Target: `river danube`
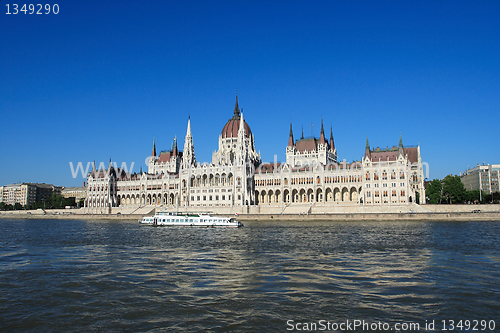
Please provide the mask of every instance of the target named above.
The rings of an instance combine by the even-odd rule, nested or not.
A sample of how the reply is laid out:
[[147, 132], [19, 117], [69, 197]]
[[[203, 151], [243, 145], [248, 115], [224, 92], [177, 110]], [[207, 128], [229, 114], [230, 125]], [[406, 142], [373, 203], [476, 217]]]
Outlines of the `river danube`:
[[[19, 332], [105, 332], [140, 331], [283, 332], [295, 329], [324, 330], [381, 331], [389, 327], [394, 331], [432, 331], [476, 329], [491, 332], [491, 327], [500, 330], [500, 222], [246, 222], [242, 229], [223, 229], [175, 228], [143, 226], [131, 221], [75, 220], [18, 220], [0, 219], [0, 331]], [[353, 323], [368, 325], [352, 327]]]

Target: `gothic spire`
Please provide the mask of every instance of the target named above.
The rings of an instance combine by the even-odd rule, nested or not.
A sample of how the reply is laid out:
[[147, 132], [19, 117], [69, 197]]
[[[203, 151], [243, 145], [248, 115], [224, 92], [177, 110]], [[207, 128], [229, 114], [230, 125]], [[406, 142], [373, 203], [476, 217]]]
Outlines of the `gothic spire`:
[[404, 151], [402, 139], [401, 134], [400, 132], [399, 144], [398, 149], [398, 157], [400, 156], [404, 156]]
[[293, 147], [294, 143], [293, 134], [292, 128], [292, 124], [290, 121], [290, 126], [289, 141], [288, 146]]
[[371, 158], [370, 146], [369, 143], [368, 138], [367, 136], [365, 151], [365, 159], [366, 157]]
[[238, 99], [237, 90], [236, 92], [236, 99], [234, 111], [234, 117], [239, 117], [240, 113], [240, 111], [238, 103]]
[[321, 144], [325, 144], [326, 143], [323, 124], [323, 119], [321, 119], [321, 126], [320, 141]]
[[183, 157], [184, 162], [186, 165], [190, 165], [195, 164], [196, 160], [195, 158], [195, 154], [193, 140], [191, 132], [190, 118], [189, 116], [188, 121], [187, 129], [184, 146]]
[[243, 112], [241, 112], [239, 127], [239, 132], [241, 131], [243, 134], [244, 136], [245, 132], [244, 123]]
[[153, 144], [152, 152], [151, 156], [155, 156], [156, 158], [156, 150], [155, 143], [155, 139], [154, 137]]
[[330, 139], [330, 149], [333, 151], [335, 148], [333, 134], [332, 126], [331, 128]]
[[187, 130], [186, 137], [188, 137], [188, 136], [190, 137], [192, 136], [191, 133], [190, 117], [189, 115], [188, 120]]
[[303, 128], [302, 126], [301, 140], [304, 139]]

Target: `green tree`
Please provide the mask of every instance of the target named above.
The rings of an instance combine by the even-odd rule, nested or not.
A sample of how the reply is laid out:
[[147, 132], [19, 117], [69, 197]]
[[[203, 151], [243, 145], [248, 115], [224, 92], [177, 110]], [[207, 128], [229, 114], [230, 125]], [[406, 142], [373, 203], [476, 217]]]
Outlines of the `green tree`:
[[14, 205], [14, 210], [22, 210], [23, 208], [23, 206], [19, 203], [16, 202]]
[[69, 206], [75, 207], [76, 205], [75, 198], [73, 197], [69, 197], [71, 198], [64, 198], [63, 201], [63, 205], [64, 207]]
[[444, 180], [443, 191], [443, 197], [445, 197], [447, 203], [454, 203], [452, 204], [463, 203], [466, 199], [466, 189], [459, 176], [447, 175]]
[[498, 203], [500, 196], [499, 192], [495, 192], [492, 194], [487, 194], [483, 192], [482, 199], [483, 199], [482, 203]]
[[435, 179], [428, 183], [428, 184], [426, 188], [426, 194], [428, 198], [428, 203], [433, 204], [437, 204], [441, 203], [442, 195], [441, 197], [442, 189], [442, 185], [440, 181], [441, 180]]
[[52, 193], [49, 199], [50, 204], [50, 208], [54, 208], [55, 209], [64, 207], [63, 204], [64, 198], [62, 195], [54, 193]]
[[[475, 203], [480, 201], [480, 191], [478, 188], [477, 190], [467, 191], [466, 192], [466, 201], [470, 202], [471, 203]], [[484, 192], [482, 192], [482, 196], [484, 199]]]

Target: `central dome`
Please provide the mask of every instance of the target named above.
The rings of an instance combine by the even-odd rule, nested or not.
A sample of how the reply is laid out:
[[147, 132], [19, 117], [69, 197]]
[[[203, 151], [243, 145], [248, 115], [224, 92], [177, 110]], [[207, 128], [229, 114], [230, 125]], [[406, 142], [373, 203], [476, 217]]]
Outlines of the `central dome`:
[[[232, 118], [228, 120], [228, 121], [223, 128], [221, 134], [223, 139], [230, 138], [237, 138], [241, 119], [239, 106], [238, 105], [238, 99], [236, 95], [236, 101], [235, 105], [234, 114]], [[251, 136], [251, 131], [249, 125], [243, 119], [244, 123], [245, 135], [247, 138]]]

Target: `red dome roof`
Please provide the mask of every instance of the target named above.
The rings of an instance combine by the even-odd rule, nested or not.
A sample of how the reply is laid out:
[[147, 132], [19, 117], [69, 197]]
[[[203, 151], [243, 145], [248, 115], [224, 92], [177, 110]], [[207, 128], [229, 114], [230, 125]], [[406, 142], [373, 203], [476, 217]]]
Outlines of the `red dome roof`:
[[[232, 117], [234, 118], [229, 119], [228, 121], [225, 125], [222, 130], [222, 137], [223, 139], [228, 138], [237, 138], [240, 124], [240, 119], [242, 118], [238, 116], [238, 118]], [[244, 121], [245, 136], [250, 138], [251, 131], [249, 125]]]
[[[236, 94], [236, 101], [235, 105], [234, 114], [232, 118], [228, 120], [228, 121], [223, 128], [221, 134], [223, 139], [228, 138], [237, 138], [239, 129], [241, 116], [240, 117], [240, 112], [238, 104], [238, 98]], [[244, 121], [245, 136], [250, 138], [251, 132], [249, 125]]]

